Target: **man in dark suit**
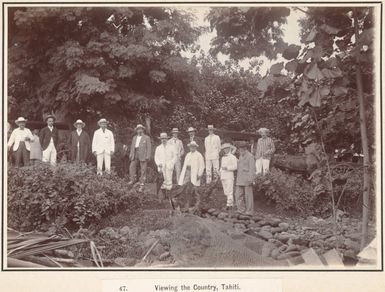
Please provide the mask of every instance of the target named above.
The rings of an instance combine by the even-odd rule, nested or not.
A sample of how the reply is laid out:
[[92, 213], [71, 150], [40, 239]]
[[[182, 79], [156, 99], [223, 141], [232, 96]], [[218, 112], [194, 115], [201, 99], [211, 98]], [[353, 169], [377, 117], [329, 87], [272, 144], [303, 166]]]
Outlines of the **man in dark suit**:
[[[130, 180], [129, 184], [134, 184], [136, 181], [137, 174], [136, 176], [137, 163], [140, 162], [140, 176], [139, 181], [141, 186], [143, 186], [146, 180], [146, 173], [147, 163], [151, 158], [151, 141], [150, 137], [144, 134], [145, 127], [139, 123], [135, 129], [137, 133], [132, 140], [129, 157], [130, 159], [130, 165], [129, 172]], [[124, 148], [127, 149], [127, 145], [124, 145]]]
[[70, 151], [69, 159], [73, 162], [79, 163], [82, 162], [87, 162], [91, 151], [91, 141], [88, 133], [83, 130], [85, 123], [81, 120], [77, 120], [74, 124], [75, 130], [71, 132], [68, 141], [68, 147]]
[[52, 165], [54, 166], [56, 165], [57, 153], [57, 148], [59, 137], [57, 128], [54, 127], [55, 118], [53, 115], [49, 115], [45, 118], [46, 124], [47, 122], [47, 127], [45, 127], [40, 131], [39, 138], [42, 149], [42, 161], [44, 162], [48, 162]]
[[187, 145], [193, 141], [195, 141], [198, 145], [197, 151], [204, 155], [204, 141], [203, 139], [196, 136], [196, 129], [192, 127], [189, 127], [187, 131], [189, 136], [187, 139], [185, 139], [183, 144], [185, 149], [189, 149], [189, 147]]

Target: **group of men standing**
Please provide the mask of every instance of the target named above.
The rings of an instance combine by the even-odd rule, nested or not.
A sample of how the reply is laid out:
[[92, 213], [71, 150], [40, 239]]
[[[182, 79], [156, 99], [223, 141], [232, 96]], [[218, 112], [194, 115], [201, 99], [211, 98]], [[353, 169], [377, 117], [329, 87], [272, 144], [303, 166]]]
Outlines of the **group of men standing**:
[[[163, 174], [164, 181], [161, 187], [163, 189], [170, 190], [173, 184], [172, 179], [175, 170], [178, 184], [183, 185], [189, 181], [196, 186], [200, 186], [203, 173], [206, 169], [206, 183], [211, 183], [213, 176], [218, 176], [221, 180], [224, 193], [227, 198], [226, 209], [232, 209], [235, 207], [241, 213], [253, 215], [254, 209], [253, 191], [252, 188], [256, 175], [268, 173], [271, 158], [275, 151], [275, 147], [272, 139], [268, 135], [269, 131], [266, 127], [258, 130], [261, 136], [252, 154], [248, 149], [247, 143], [242, 141], [238, 144], [239, 152], [239, 160], [234, 154], [236, 150], [235, 146], [229, 143], [222, 144], [219, 136], [214, 133], [215, 129], [212, 124], [207, 127], [208, 135], [203, 141], [196, 137], [196, 131], [193, 127], [188, 128], [189, 137], [185, 144], [190, 151], [185, 155], [182, 169], [180, 170], [182, 163], [184, 151], [183, 143], [178, 137], [179, 132], [177, 128], [172, 129], [172, 138], [168, 137], [167, 133], [161, 133], [159, 137], [161, 144], [156, 148], [154, 159], [159, 172]], [[204, 150], [199, 146], [204, 144]], [[200, 153], [204, 151], [205, 157]], [[234, 180], [235, 182], [235, 195], [234, 192]], [[224, 153], [220, 157], [220, 151]], [[237, 174], [235, 179], [235, 171]]]
[[56, 164], [57, 150], [56, 152], [59, 137], [58, 135], [58, 131], [54, 126], [54, 117], [50, 115], [45, 118], [47, 126], [40, 130], [39, 136], [36, 129], [33, 134], [29, 129], [25, 127], [27, 120], [20, 116], [15, 122], [18, 128], [14, 129], [10, 137], [7, 145], [9, 150], [12, 150], [14, 161], [16, 166], [29, 165], [30, 160], [41, 160], [44, 162], [48, 162], [54, 165]]
[[[213, 125], [207, 125], [208, 134], [204, 140], [196, 136], [197, 129], [188, 127], [188, 138], [183, 141], [179, 139], [179, 128], [173, 128], [170, 137], [164, 131], [159, 137], [161, 144], [155, 148], [154, 160], [159, 173], [164, 177], [161, 189], [172, 190], [174, 172], [176, 177], [176, 183], [180, 185], [190, 182], [196, 186], [200, 186], [202, 177], [206, 170], [206, 184], [212, 183], [213, 177], [220, 178], [227, 201], [226, 208], [229, 209], [235, 206], [240, 213], [252, 214], [254, 209], [252, 187], [256, 175], [268, 172], [271, 158], [275, 151], [273, 140], [268, 136], [269, 130], [265, 128], [257, 130], [261, 135], [252, 154], [248, 149], [247, 143], [242, 141], [237, 145], [239, 149], [239, 159], [234, 154], [237, 148], [229, 143], [222, 144], [219, 136], [215, 134], [215, 129]], [[12, 133], [8, 142], [8, 148], [12, 150], [16, 166], [27, 165], [31, 159], [40, 159], [35, 157], [41, 150], [41, 161], [56, 165], [58, 138], [58, 131], [54, 125], [55, 120], [54, 116], [47, 116], [45, 120], [48, 125], [40, 131], [39, 136], [25, 127], [27, 120], [20, 116], [15, 122], [18, 127]], [[77, 120], [74, 124], [75, 130], [71, 132], [68, 139], [69, 159], [75, 162], [86, 162], [91, 151], [96, 158], [98, 175], [103, 175], [103, 170], [109, 175], [111, 168], [111, 157], [115, 151], [115, 142], [113, 132], [107, 128], [108, 122], [103, 118], [98, 121], [99, 128], [94, 133], [92, 142], [87, 132], [83, 130], [85, 123], [81, 120]], [[141, 187], [145, 184], [148, 163], [152, 157], [152, 147], [150, 137], [145, 134], [145, 127], [139, 123], [135, 129], [136, 133], [131, 142], [130, 147], [124, 143], [123, 149], [129, 156], [130, 163], [129, 170], [129, 184], [134, 184], [138, 180]], [[140, 169], [139, 175], [137, 175], [137, 168], [138, 164]], [[235, 195], [234, 192], [234, 180], [235, 182]], [[219, 156], [222, 150], [223, 155]], [[185, 149], [189, 150], [185, 154]]]

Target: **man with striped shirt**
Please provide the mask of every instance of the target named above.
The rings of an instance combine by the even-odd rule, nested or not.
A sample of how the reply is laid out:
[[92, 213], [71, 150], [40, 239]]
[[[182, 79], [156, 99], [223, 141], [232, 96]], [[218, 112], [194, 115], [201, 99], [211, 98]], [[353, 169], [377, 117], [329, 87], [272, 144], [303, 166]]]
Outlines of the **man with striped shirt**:
[[273, 140], [269, 137], [268, 138], [269, 129], [265, 128], [261, 128], [257, 131], [261, 136], [262, 137], [258, 139], [257, 146], [255, 151], [256, 167], [256, 174], [266, 174], [269, 170], [270, 162], [271, 158], [275, 151], [275, 148]]

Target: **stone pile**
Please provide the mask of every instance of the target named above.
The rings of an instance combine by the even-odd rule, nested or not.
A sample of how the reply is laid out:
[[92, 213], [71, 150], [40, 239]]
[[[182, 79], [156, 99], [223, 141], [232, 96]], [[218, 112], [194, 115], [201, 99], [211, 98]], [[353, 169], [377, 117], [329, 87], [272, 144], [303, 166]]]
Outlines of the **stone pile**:
[[237, 230], [266, 241], [262, 254], [278, 260], [298, 257], [309, 249], [313, 249], [317, 254], [321, 255], [329, 250], [336, 249], [346, 257], [355, 259], [360, 249], [359, 243], [360, 237], [360, 226], [358, 220], [350, 218], [343, 218], [339, 224], [340, 228], [338, 233], [333, 234], [333, 223], [331, 219], [327, 220], [311, 216], [302, 222], [292, 223], [285, 222], [281, 219], [265, 215], [255, 215], [251, 216], [230, 212], [222, 211], [212, 208], [203, 212], [202, 217], [210, 218], [215, 221], [221, 221], [225, 222]]

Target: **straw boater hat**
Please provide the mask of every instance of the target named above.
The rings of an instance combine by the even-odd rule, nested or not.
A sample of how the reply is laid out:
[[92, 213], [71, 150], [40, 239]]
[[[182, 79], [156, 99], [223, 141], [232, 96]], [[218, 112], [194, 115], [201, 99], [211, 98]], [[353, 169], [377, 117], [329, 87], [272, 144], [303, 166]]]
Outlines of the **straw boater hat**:
[[56, 121], [56, 117], [53, 115], [50, 114], [45, 117], [45, 121], [49, 120], [47, 119], [49, 118], [53, 118], [54, 121]]
[[135, 128], [135, 131], [139, 129], [140, 128], [145, 129], [145, 128], [142, 124], [138, 124]]
[[265, 128], [261, 128], [257, 130], [258, 133], [262, 133], [263, 132], [268, 133], [271, 131], [269, 129]]
[[225, 143], [223, 144], [222, 144], [221, 148], [222, 150], [227, 148], [231, 148], [234, 146], [229, 143]]
[[192, 141], [186, 146], [191, 147], [199, 147], [199, 145], [194, 141]]
[[28, 121], [23, 117], [19, 117], [16, 121], [15, 119], [15, 122], [18, 126], [19, 124], [20, 123], [25, 123]]
[[192, 131], [196, 132], [196, 129], [193, 127], [189, 127], [187, 131], [188, 132], [194, 132]]
[[171, 132], [174, 133], [179, 133], [179, 132], [178, 128], [173, 128]]
[[104, 123], [107, 124], [108, 123], [106, 119], [105, 118], [101, 118], [98, 122], [99, 127], [100, 125], [100, 124]]
[[210, 130], [215, 130], [214, 126], [212, 125], [208, 125], [207, 129]]
[[81, 120], [79, 119], [73, 124], [76, 129], [76, 125], [78, 124], [82, 124], [82, 125], [84, 128], [86, 124]]
[[160, 134], [159, 139], [168, 139], [169, 138], [167, 134], [168, 133], [163, 133], [165, 132], [161, 133]]

